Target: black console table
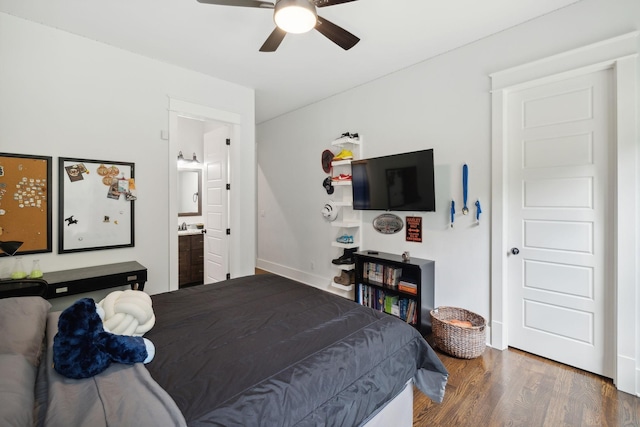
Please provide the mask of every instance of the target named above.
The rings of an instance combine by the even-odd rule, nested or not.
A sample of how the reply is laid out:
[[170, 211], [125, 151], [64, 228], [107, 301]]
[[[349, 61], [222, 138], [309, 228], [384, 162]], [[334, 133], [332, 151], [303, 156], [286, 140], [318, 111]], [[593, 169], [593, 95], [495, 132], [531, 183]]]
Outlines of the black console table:
[[47, 290], [44, 296], [47, 299], [111, 288], [129, 285], [134, 290], [144, 290], [144, 285], [147, 279], [147, 268], [135, 261], [126, 262], [67, 270], [45, 273], [42, 279], [47, 282]]

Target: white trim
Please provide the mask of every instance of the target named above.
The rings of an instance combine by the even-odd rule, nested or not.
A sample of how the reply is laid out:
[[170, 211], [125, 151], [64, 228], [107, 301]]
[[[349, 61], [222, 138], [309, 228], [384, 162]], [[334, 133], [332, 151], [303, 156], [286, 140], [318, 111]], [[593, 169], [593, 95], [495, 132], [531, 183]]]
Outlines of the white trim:
[[639, 31], [635, 31], [612, 38], [551, 56], [490, 74], [492, 81], [492, 91], [500, 90], [514, 86], [521, 83], [537, 79], [543, 76], [550, 76], [571, 70], [581, 69], [599, 62], [612, 61], [637, 53], [637, 47]]
[[497, 91], [492, 94], [492, 164], [491, 231], [492, 236], [491, 251], [491, 319], [490, 323], [492, 327], [491, 343], [493, 348], [504, 350], [508, 347], [507, 310], [507, 292], [503, 290], [507, 275], [505, 256], [507, 248], [506, 238], [507, 234], [506, 228], [507, 224], [505, 220], [506, 206], [504, 199], [507, 192], [506, 183], [506, 171], [507, 163], [504, 142], [506, 138], [504, 134], [505, 130], [505, 95], [503, 91]]
[[506, 144], [504, 115], [507, 109], [506, 100], [508, 92], [534, 84], [542, 84], [564, 78], [592, 72], [598, 69], [612, 68], [615, 74], [616, 118], [615, 165], [613, 169], [616, 195], [615, 208], [614, 256], [613, 267], [615, 278], [615, 298], [611, 312], [615, 317], [615, 383], [620, 390], [633, 394], [640, 393], [640, 377], [637, 373], [639, 361], [638, 352], [638, 317], [636, 308], [639, 303], [639, 290], [637, 261], [638, 217], [638, 182], [637, 75], [638, 35], [637, 31], [527, 64], [492, 74], [492, 177], [491, 310], [491, 342], [493, 348], [504, 349], [508, 347], [508, 321], [506, 259], [508, 248], [506, 226]]
[[[618, 262], [614, 266], [617, 286], [616, 319], [617, 329], [616, 338], [617, 372], [615, 380], [618, 388], [629, 393], [639, 393], [639, 385], [634, 381], [633, 368], [638, 365], [638, 316], [636, 307], [638, 299], [637, 263], [638, 257], [637, 247], [638, 225], [638, 179], [637, 174], [638, 138], [637, 119], [638, 115], [637, 104], [637, 59], [626, 58], [618, 61], [614, 70], [617, 84], [616, 104], [617, 174], [617, 210], [615, 220], [615, 258]], [[634, 363], [621, 363], [621, 360], [631, 359]]]
[[257, 259], [256, 263], [256, 267], [263, 270], [291, 279], [327, 292], [335, 294], [350, 300], [354, 299], [353, 291], [343, 291], [331, 286], [332, 278], [325, 277], [311, 274], [276, 263], [262, 259]]
[[[576, 76], [591, 73], [608, 69], [615, 68], [618, 63], [627, 59], [636, 59], [640, 55], [636, 53], [613, 59], [593, 64], [576, 69], [567, 70], [556, 74], [544, 77], [542, 81], [546, 84], [552, 83]], [[511, 92], [526, 89], [540, 85], [541, 81], [540, 79], [535, 79], [529, 81], [521, 82], [505, 88], [490, 91], [491, 93], [505, 91]]]
[[212, 120], [236, 124], [241, 124], [241, 116], [238, 114], [209, 107], [180, 100], [173, 98], [169, 98], [169, 110], [180, 114], [180, 116], [190, 118], [202, 120]]

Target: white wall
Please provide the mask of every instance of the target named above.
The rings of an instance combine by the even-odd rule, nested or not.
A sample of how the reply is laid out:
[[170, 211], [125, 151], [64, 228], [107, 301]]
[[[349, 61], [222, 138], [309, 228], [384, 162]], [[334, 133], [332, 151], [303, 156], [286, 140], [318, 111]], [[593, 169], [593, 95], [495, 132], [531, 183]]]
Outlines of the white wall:
[[[169, 167], [175, 167], [177, 152], [169, 152], [168, 141], [161, 139], [161, 131], [167, 131], [169, 119], [169, 98], [183, 100], [239, 115], [244, 125], [237, 145], [236, 168], [245, 172], [236, 179], [241, 195], [237, 201], [242, 213], [237, 216], [242, 228], [234, 254], [233, 275], [252, 273], [255, 262], [255, 173], [254, 90], [246, 88], [140, 56], [64, 32], [0, 13], [0, 152], [54, 156], [52, 191], [54, 253], [24, 256], [24, 262], [28, 269], [33, 258], [39, 258], [43, 272], [132, 260], [136, 260], [148, 268], [147, 290], [152, 294], [169, 290], [169, 233], [176, 233], [176, 219], [169, 217]], [[138, 197], [136, 204], [135, 233], [136, 247], [57, 255], [57, 160], [60, 156], [135, 162]], [[0, 258], [0, 277], [7, 277], [11, 264], [9, 258]]]
[[[335, 137], [346, 131], [364, 134], [363, 156], [369, 157], [434, 147], [436, 168], [437, 212], [419, 214], [423, 219], [423, 243], [405, 242], [404, 235], [381, 235], [373, 230], [370, 223], [377, 213], [364, 213], [363, 248], [396, 253], [409, 250], [411, 255], [436, 260], [436, 305], [462, 306], [490, 318], [490, 225], [491, 117], [490, 74], [505, 69], [632, 31], [640, 28], [640, 3], [636, 0], [584, 0], [576, 4], [450, 52], [325, 100], [258, 125], [258, 265], [327, 289], [330, 277], [335, 273], [330, 262], [337, 252], [329, 246], [336, 233], [320, 216], [320, 208], [329, 198], [321, 185], [324, 174], [320, 166], [320, 154]], [[462, 203], [461, 168], [465, 162], [469, 165], [469, 200], [481, 200], [484, 212], [480, 226], [474, 226], [471, 218], [458, 215], [454, 229], [448, 228], [448, 204], [453, 197], [459, 212]]]

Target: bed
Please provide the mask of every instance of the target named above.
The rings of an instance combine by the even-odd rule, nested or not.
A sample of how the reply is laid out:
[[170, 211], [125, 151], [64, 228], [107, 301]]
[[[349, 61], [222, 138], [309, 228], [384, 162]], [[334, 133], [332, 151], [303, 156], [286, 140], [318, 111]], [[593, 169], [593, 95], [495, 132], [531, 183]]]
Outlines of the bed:
[[[0, 410], [0, 425], [93, 426], [140, 425], [241, 426], [348, 426], [381, 424], [390, 410], [407, 418], [407, 402], [411, 403], [413, 384], [434, 401], [442, 401], [448, 373], [437, 356], [416, 330], [394, 317], [374, 311], [332, 294], [274, 275], [266, 274], [235, 279], [152, 296], [157, 323], [145, 336], [156, 345], [156, 356], [150, 364], [129, 366], [114, 364], [99, 375], [83, 380], [73, 380], [60, 376], [52, 367], [51, 342], [56, 332], [58, 313], [47, 313], [49, 303], [38, 296], [0, 300], [0, 327], [14, 324], [22, 315], [30, 318], [29, 322], [22, 320], [14, 333], [3, 334], [2, 340], [19, 335], [23, 344], [16, 346], [0, 345], [0, 375], [4, 378], [0, 392], [1, 402], [21, 382], [28, 383], [11, 396], [20, 418], [9, 419], [4, 408]], [[24, 346], [24, 335], [30, 336], [30, 345]]]

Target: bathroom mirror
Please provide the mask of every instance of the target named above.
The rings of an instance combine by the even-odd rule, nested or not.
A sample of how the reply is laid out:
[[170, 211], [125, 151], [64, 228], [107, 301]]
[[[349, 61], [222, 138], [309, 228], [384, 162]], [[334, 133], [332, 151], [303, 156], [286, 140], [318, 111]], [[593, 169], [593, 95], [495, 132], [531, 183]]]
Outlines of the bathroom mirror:
[[201, 182], [202, 182], [200, 169], [178, 169], [178, 216], [198, 216], [202, 215], [201, 200], [201, 195], [202, 189]]

